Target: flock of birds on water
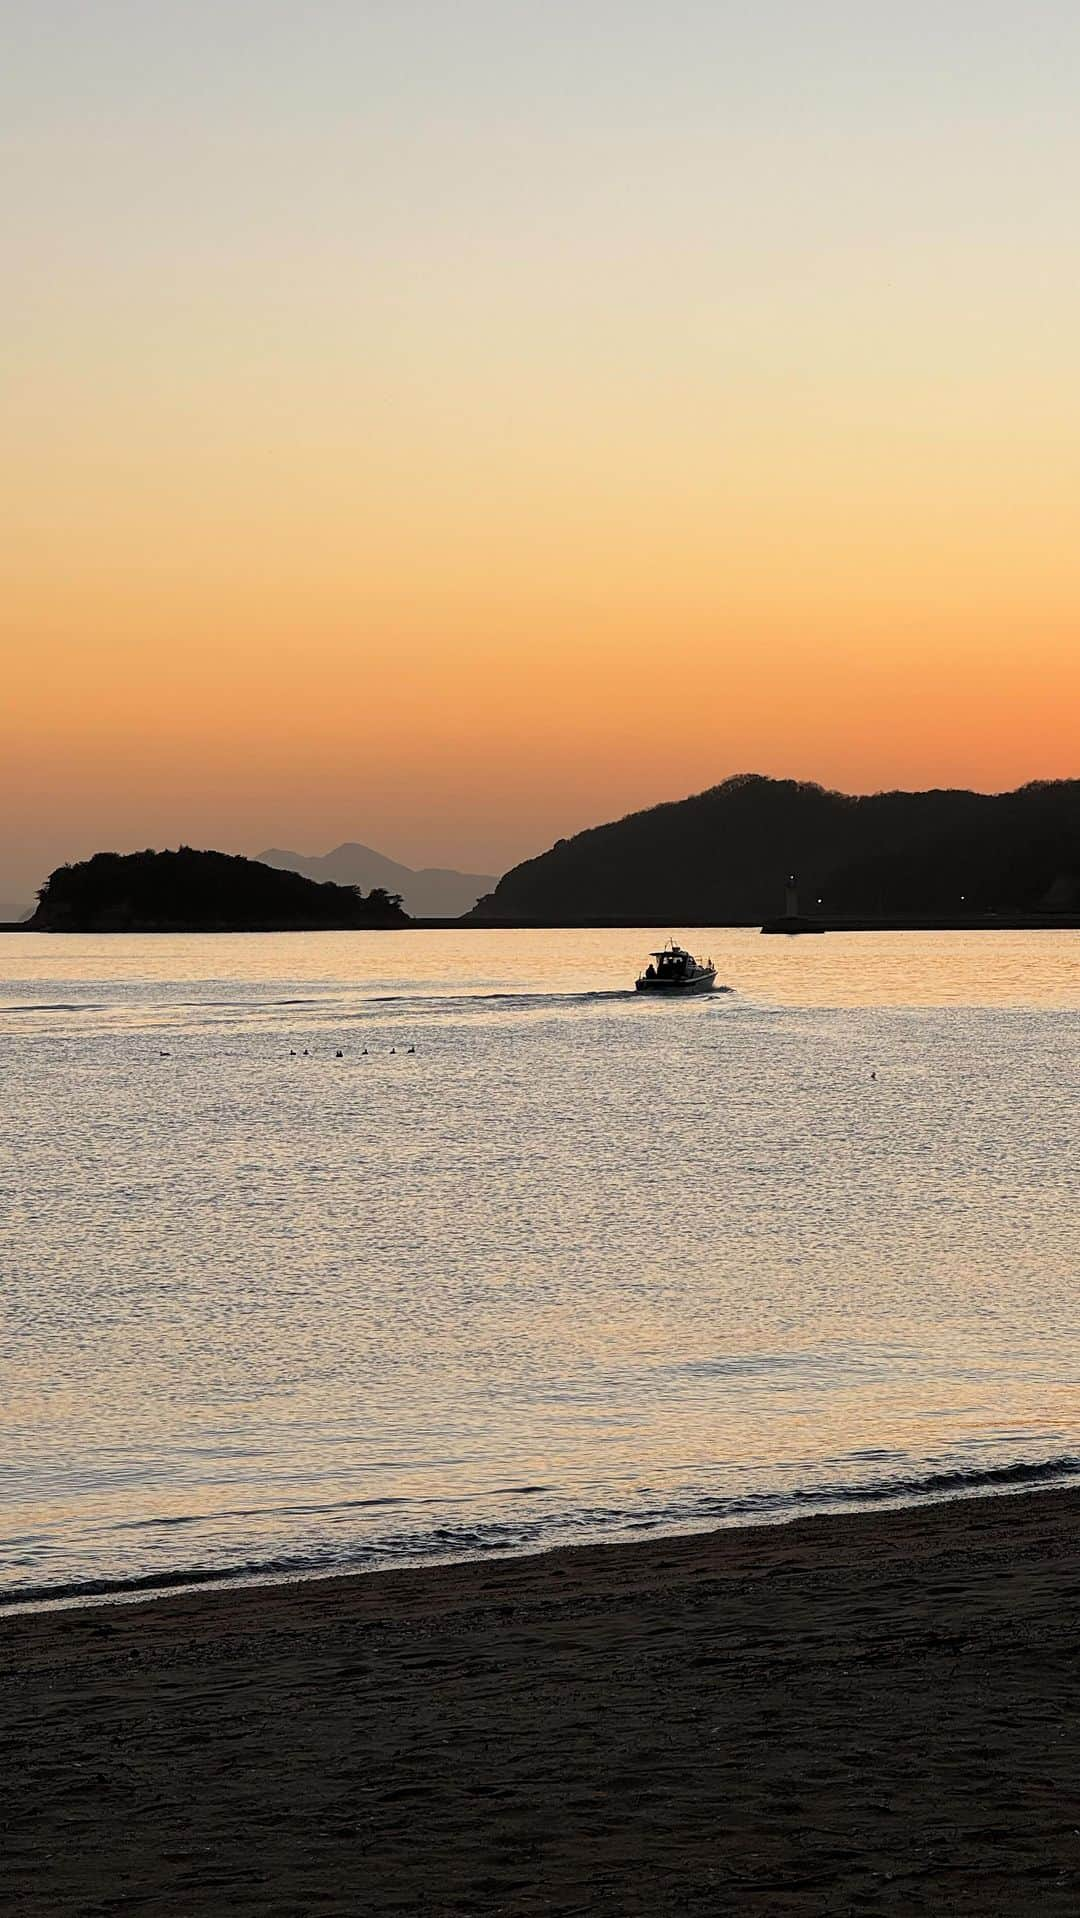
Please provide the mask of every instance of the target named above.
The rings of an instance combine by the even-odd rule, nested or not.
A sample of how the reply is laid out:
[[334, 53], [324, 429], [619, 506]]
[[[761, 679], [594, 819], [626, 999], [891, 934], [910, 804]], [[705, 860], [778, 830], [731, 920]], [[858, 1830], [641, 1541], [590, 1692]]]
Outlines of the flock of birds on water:
[[[295, 1049], [290, 1049], [290, 1057], [307, 1057], [311, 1056], [309, 1049], [305, 1048], [299, 1055]], [[416, 1054], [416, 1045], [411, 1045], [401, 1050], [407, 1055]], [[335, 1059], [343, 1059], [345, 1055], [343, 1049], [337, 1049], [334, 1055]], [[398, 1049], [392, 1045], [388, 1050], [389, 1057], [395, 1055]], [[363, 1046], [359, 1056], [367, 1056], [370, 1048]]]
[[[294, 1058], [299, 1057], [307, 1058], [313, 1056], [308, 1048], [304, 1048], [301, 1053], [291, 1047], [289, 1056]], [[416, 1055], [417, 1047], [413, 1044], [401, 1049], [404, 1056]], [[163, 1059], [172, 1057], [171, 1051], [159, 1049], [159, 1057]], [[345, 1055], [343, 1049], [335, 1049], [334, 1057], [338, 1060], [344, 1059]], [[398, 1050], [397, 1046], [391, 1046], [388, 1050], [388, 1055], [393, 1056], [397, 1054]], [[359, 1055], [363, 1057], [369, 1055], [369, 1047], [363, 1046]]]

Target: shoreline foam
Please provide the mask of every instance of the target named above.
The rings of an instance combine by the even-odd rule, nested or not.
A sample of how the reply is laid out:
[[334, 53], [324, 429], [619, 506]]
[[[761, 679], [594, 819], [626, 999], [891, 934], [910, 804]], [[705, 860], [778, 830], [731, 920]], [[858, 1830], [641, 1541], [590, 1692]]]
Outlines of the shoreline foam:
[[[168, 1571], [112, 1577], [106, 1575], [0, 1589], [0, 1619], [43, 1608], [83, 1607], [103, 1599], [112, 1603], [147, 1602], [176, 1590], [209, 1590], [379, 1574], [396, 1569], [423, 1570], [474, 1562], [486, 1565], [563, 1550], [654, 1542], [712, 1532], [788, 1525], [808, 1516], [843, 1516], [848, 1513], [916, 1509], [936, 1503], [990, 1496], [1021, 1495], [1041, 1487], [1066, 1487], [1080, 1475], [1080, 1457], [1066, 1452], [1048, 1459], [1008, 1461], [982, 1468], [937, 1470], [919, 1476], [849, 1485], [830, 1484], [782, 1493], [761, 1493], [701, 1500], [696, 1508], [598, 1513], [540, 1523], [528, 1537], [521, 1538], [522, 1526], [479, 1521], [463, 1528], [448, 1545], [446, 1527], [438, 1528], [438, 1546], [417, 1540], [374, 1543], [337, 1558], [298, 1554], [233, 1564], [176, 1566]], [[160, 1522], [170, 1527], [198, 1521], [171, 1517]], [[382, 1505], [399, 1501], [373, 1500], [359, 1503]], [[144, 1529], [155, 1522], [146, 1518], [138, 1522]]]

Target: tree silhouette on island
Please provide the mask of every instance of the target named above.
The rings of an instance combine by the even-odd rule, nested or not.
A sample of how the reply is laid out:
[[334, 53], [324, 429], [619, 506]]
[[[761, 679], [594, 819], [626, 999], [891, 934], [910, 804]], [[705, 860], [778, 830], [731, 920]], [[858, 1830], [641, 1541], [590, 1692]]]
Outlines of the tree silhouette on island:
[[142, 932], [341, 930], [394, 928], [410, 924], [398, 896], [376, 888], [364, 896], [356, 887], [319, 882], [239, 856], [182, 847], [174, 851], [146, 851], [124, 855], [103, 851], [84, 861], [56, 868], [38, 894], [39, 903], [27, 929], [41, 931]]
[[967, 922], [997, 916], [1060, 918], [1080, 913], [1080, 780], [1032, 783], [1012, 793], [988, 794], [962, 790], [898, 791], [852, 796], [809, 783], [743, 773], [699, 794], [584, 831], [510, 870], [468, 916], [468, 923], [759, 924], [781, 911], [787, 874], [797, 874], [802, 912], [834, 920]]

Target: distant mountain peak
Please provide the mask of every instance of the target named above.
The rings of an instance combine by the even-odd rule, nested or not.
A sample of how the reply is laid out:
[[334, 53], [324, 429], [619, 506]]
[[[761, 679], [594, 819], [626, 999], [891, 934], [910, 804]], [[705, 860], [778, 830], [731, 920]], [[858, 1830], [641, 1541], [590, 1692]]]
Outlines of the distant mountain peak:
[[275, 847], [257, 855], [262, 863], [320, 881], [359, 886], [366, 892], [376, 887], [400, 894], [406, 911], [415, 918], [457, 918], [472, 910], [478, 900], [498, 883], [495, 876], [438, 868], [413, 869], [360, 842], [346, 840], [324, 855], [312, 855]]

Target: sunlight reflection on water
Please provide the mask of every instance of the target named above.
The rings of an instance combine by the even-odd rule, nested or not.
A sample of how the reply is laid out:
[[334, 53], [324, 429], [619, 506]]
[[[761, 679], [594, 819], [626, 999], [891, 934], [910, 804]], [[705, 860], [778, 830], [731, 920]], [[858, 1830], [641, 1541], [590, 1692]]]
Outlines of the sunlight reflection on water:
[[625, 990], [652, 938], [640, 932], [6, 938], [0, 951], [0, 1029], [7, 1068], [2, 1139], [6, 1234], [0, 1297], [0, 1591], [249, 1567], [351, 1563], [787, 1511], [803, 1500], [954, 1487], [1080, 1458], [1080, 1335], [1075, 1331], [1080, 934], [866, 935], [798, 941], [677, 928], [735, 991], [681, 1006], [644, 1005]]

